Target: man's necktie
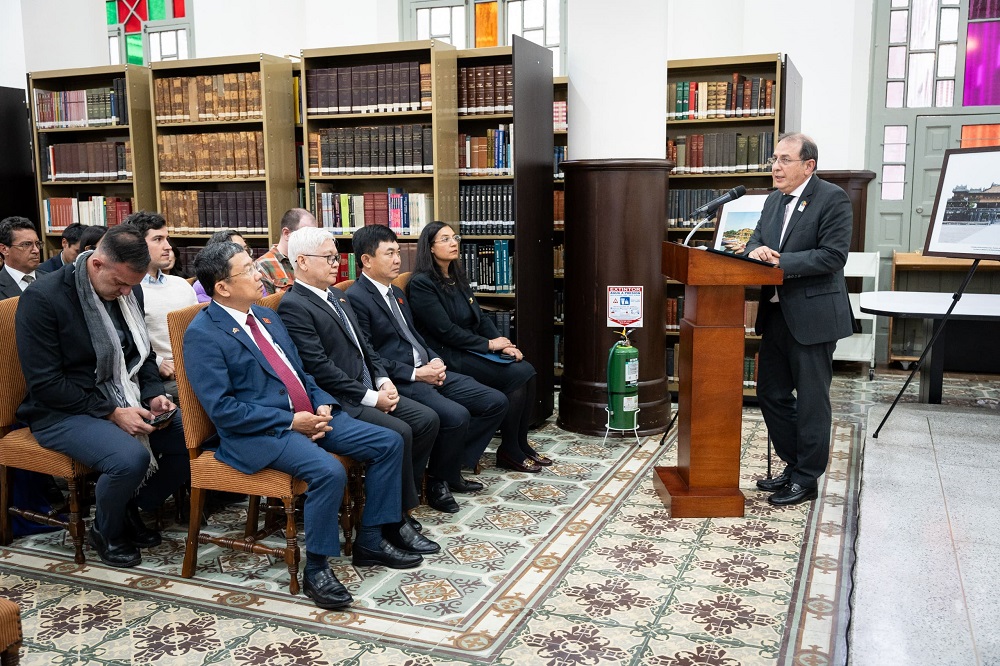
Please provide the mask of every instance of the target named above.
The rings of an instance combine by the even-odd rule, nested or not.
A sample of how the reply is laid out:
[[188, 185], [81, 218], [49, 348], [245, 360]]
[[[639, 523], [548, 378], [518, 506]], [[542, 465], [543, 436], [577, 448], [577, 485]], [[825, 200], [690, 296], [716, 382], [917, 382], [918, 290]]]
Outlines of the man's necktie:
[[248, 314], [247, 322], [256, 343], [268, 362], [284, 384], [292, 403], [293, 411], [298, 412], [305, 411], [310, 413], [314, 412], [312, 404], [300, 380], [281, 358], [274, 347], [263, 334], [253, 316]]
[[367, 361], [364, 357], [364, 353], [359, 342], [356, 332], [352, 328], [342, 307], [332, 293], [328, 292], [327, 297], [344, 326], [351, 336], [355, 344], [362, 353], [363, 381], [364, 385], [370, 390], [374, 390], [372, 378], [367, 366]]
[[34, 282], [36, 278], [35, 277], [31, 275], [26, 274], [22, 276], [21, 281], [22, 281], [27, 285], [29, 285]]
[[421, 364], [426, 365], [429, 361], [423, 346], [418, 343], [411, 331], [396, 301], [397, 300], [390, 286], [387, 292], [391, 309], [407, 339], [418, 354]]

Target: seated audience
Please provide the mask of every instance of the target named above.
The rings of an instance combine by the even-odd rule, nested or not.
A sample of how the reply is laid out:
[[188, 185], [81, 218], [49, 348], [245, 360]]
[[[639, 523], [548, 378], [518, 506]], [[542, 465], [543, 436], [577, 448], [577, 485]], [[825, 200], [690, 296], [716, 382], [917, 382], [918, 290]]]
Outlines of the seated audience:
[[[215, 244], [225, 242], [232, 242], [238, 245], [252, 257], [251, 251], [243, 237], [237, 231], [230, 229], [214, 232], [207, 242], [206, 247]], [[212, 299], [205, 291], [200, 282], [197, 279], [192, 285], [196, 294], [197, 300], [201, 303], [208, 302]], [[268, 294], [262, 285], [261, 295], [264, 296]]]
[[33, 223], [28, 218], [13, 216], [0, 221], [0, 252], [4, 259], [4, 266], [0, 271], [0, 299], [20, 296], [26, 288], [45, 272], [39, 268], [41, 253], [41, 244]]
[[38, 267], [42, 272], [52, 272], [62, 267], [63, 265], [72, 263], [81, 250], [80, 239], [85, 227], [79, 223], [72, 223], [66, 227], [61, 236], [61, 251], [53, 256]]
[[284, 213], [280, 222], [280, 239], [267, 253], [260, 257], [259, 263], [263, 272], [262, 283], [267, 294], [271, 294], [289, 289], [294, 281], [294, 267], [288, 256], [288, 239], [291, 233], [301, 227], [318, 227], [317, 221], [314, 216], [307, 210], [300, 208], [291, 208]]

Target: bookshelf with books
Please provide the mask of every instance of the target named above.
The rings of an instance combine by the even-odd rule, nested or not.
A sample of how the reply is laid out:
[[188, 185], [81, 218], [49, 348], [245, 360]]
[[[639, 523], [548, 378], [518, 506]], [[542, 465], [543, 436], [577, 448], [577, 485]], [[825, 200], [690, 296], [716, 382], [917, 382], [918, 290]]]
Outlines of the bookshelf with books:
[[155, 199], [148, 75], [145, 69], [129, 65], [34, 72], [28, 74], [29, 97], [41, 234], [47, 256], [58, 251], [61, 233], [71, 223], [114, 225], [135, 210], [155, 208]]
[[568, 76], [558, 76], [553, 78], [553, 220], [554, 239], [553, 243], [554, 281], [554, 316], [555, 336], [553, 350], [555, 357], [554, 366], [557, 385], [559, 383], [564, 365], [562, 328], [563, 324], [564, 281], [565, 199], [564, 180], [560, 165], [561, 161], [567, 159], [568, 141]]
[[512, 321], [512, 338], [537, 371], [536, 403], [531, 420], [536, 425], [552, 414], [555, 361], [553, 219], [552, 157], [553, 153], [553, 86], [551, 51], [515, 36], [510, 46], [461, 50], [457, 55], [457, 149], [459, 209], [454, 219], [463, 238], [463, 261], [480, 303], [501, 312], [507, 311]]
[[292, 64], [288, 59], [264, 54], [158, 62], [150, 65], [150, 98], [152, 103], [156, 200], [174, 239], [194, 244], [222, 228], [238, 229], [252, 246], [263, 247], [277, 239], [279, 222], [284, 211], [296, 204], [292, 89], [290, 85]]
[[455, 47], [439, 40], [304, 50], [300, 65], [300, 83], [304, 92], [303, 118], [304, 182], [300, 196], [321, 225], [346, 240], [357, 227], [373, 224], [389, 225], [403, 241], [416, 240], [423, 225], [434, 220], [456, 220], [458, 215], [456, 137]]

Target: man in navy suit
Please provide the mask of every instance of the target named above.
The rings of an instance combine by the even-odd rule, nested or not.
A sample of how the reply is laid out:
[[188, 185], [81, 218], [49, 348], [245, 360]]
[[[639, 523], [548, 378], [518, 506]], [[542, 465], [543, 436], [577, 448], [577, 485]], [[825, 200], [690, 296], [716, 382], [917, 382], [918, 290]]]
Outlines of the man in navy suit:
[[38, 277], [48, 272], [40, 267], [41, 245], [33, 223], [25, 217], [12, 216], [0, 221], [0, 253], [4, 258], [3, 266], [0, 270], [0, 300], [18, 296]]
[[357, 230], [352, 240], [358, 264], [363, 267], [363, 274], [346, 292], [361, 327], [378, 353], [386, 370], [401, 394], [429, 407], [438, 414], [441, 423], [431, 462], [431, 470], [440, 460], [439, 476], [430, 477], [427, 490], [429, 504], [442, 511], [457, 512], [459, 508], [450, 491], [467, 492], [483, 488], [480, 483], [463, 479], [460, 474], [461, 465], [474, 468], [507, 411], [508, 403], [504, 394], [460, 373], [450, 372], [417, 332], [403, 291], [390, 284], [399, 275], [401, 263], [398, 242], [393, 231], [384, 225], [370, 225]]
[[832, 416], [829, 392], [832, 379], [832, 359], [837, 340], [852, 335], [852, 315], [843, 271], [852, 236], [852, 208], [845, 191], [814, 176], [819, 153], [815, 143], [805, 135], [794, 133], [780, 137], [772, 159], [772, 177], [777, 190], [767, 198], [759, 221], [746, 247], [749, 257], [773, 263], [784, 270], [784, 283], [776, 287], [763, 287], [756, 328], [761, 337], [757, 393], [763, 416], [778, 455], [787, 464], [783, 473], [774, 479], [757, 481], [759, 489], [773, 492], [768, 501], [775, 505], [790, 505], [816, 499], [818, 478], [824, 473], [828, 463]]
[[39, 269], [45, 272], [52, 272], [59, 269], [64, 265], [72, 263], [80, 252], [82, 247], [80, 242], [85, 226], [79, 223], [72, 223], [66, 227], [61, 236], [61, 251], [55, 254], [48, 260], [39, 265]]
[[403, 443], [396, 432], [351, 419], [328, 392], [321, 390], [303, 368], [298, 352], [276, 312], [252, 304], [260, 295], [261, 271], [249, 255], [236, 243], [221, 243], [206, 247], [195, 260], [195, 272], [213, 302], [194, 318], [184, 337], [184, 360], [193, 389], [218, 431], [221, 443], [215, 457], [247, 475], [268, 467], [287, 473], [308, 483], [304, 512], [307, 559], [303, 589], [320, 608], [335, 609], [350, 605], [352, 598], [330, 569], [327, 558], [341, 554], [337, 517], [346, 482], [345, 469], [328, 451], [367, 463], [365, 507], [353, 557], [355, 566], [383, 565], [402, 569], [419, 566], [422, 556], [392, 547], [382, 536], [382, 525], [400, 522], [400, 469]]

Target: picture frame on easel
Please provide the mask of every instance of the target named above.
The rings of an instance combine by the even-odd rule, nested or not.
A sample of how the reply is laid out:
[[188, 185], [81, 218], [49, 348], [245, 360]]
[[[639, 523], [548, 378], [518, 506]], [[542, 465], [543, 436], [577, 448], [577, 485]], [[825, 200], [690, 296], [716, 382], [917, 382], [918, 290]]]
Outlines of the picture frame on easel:
[[924, 256], [934, 256], [989, 260], [1000, 260], [1000, 145], [990, 147], [946, 149], [923, 252]]

